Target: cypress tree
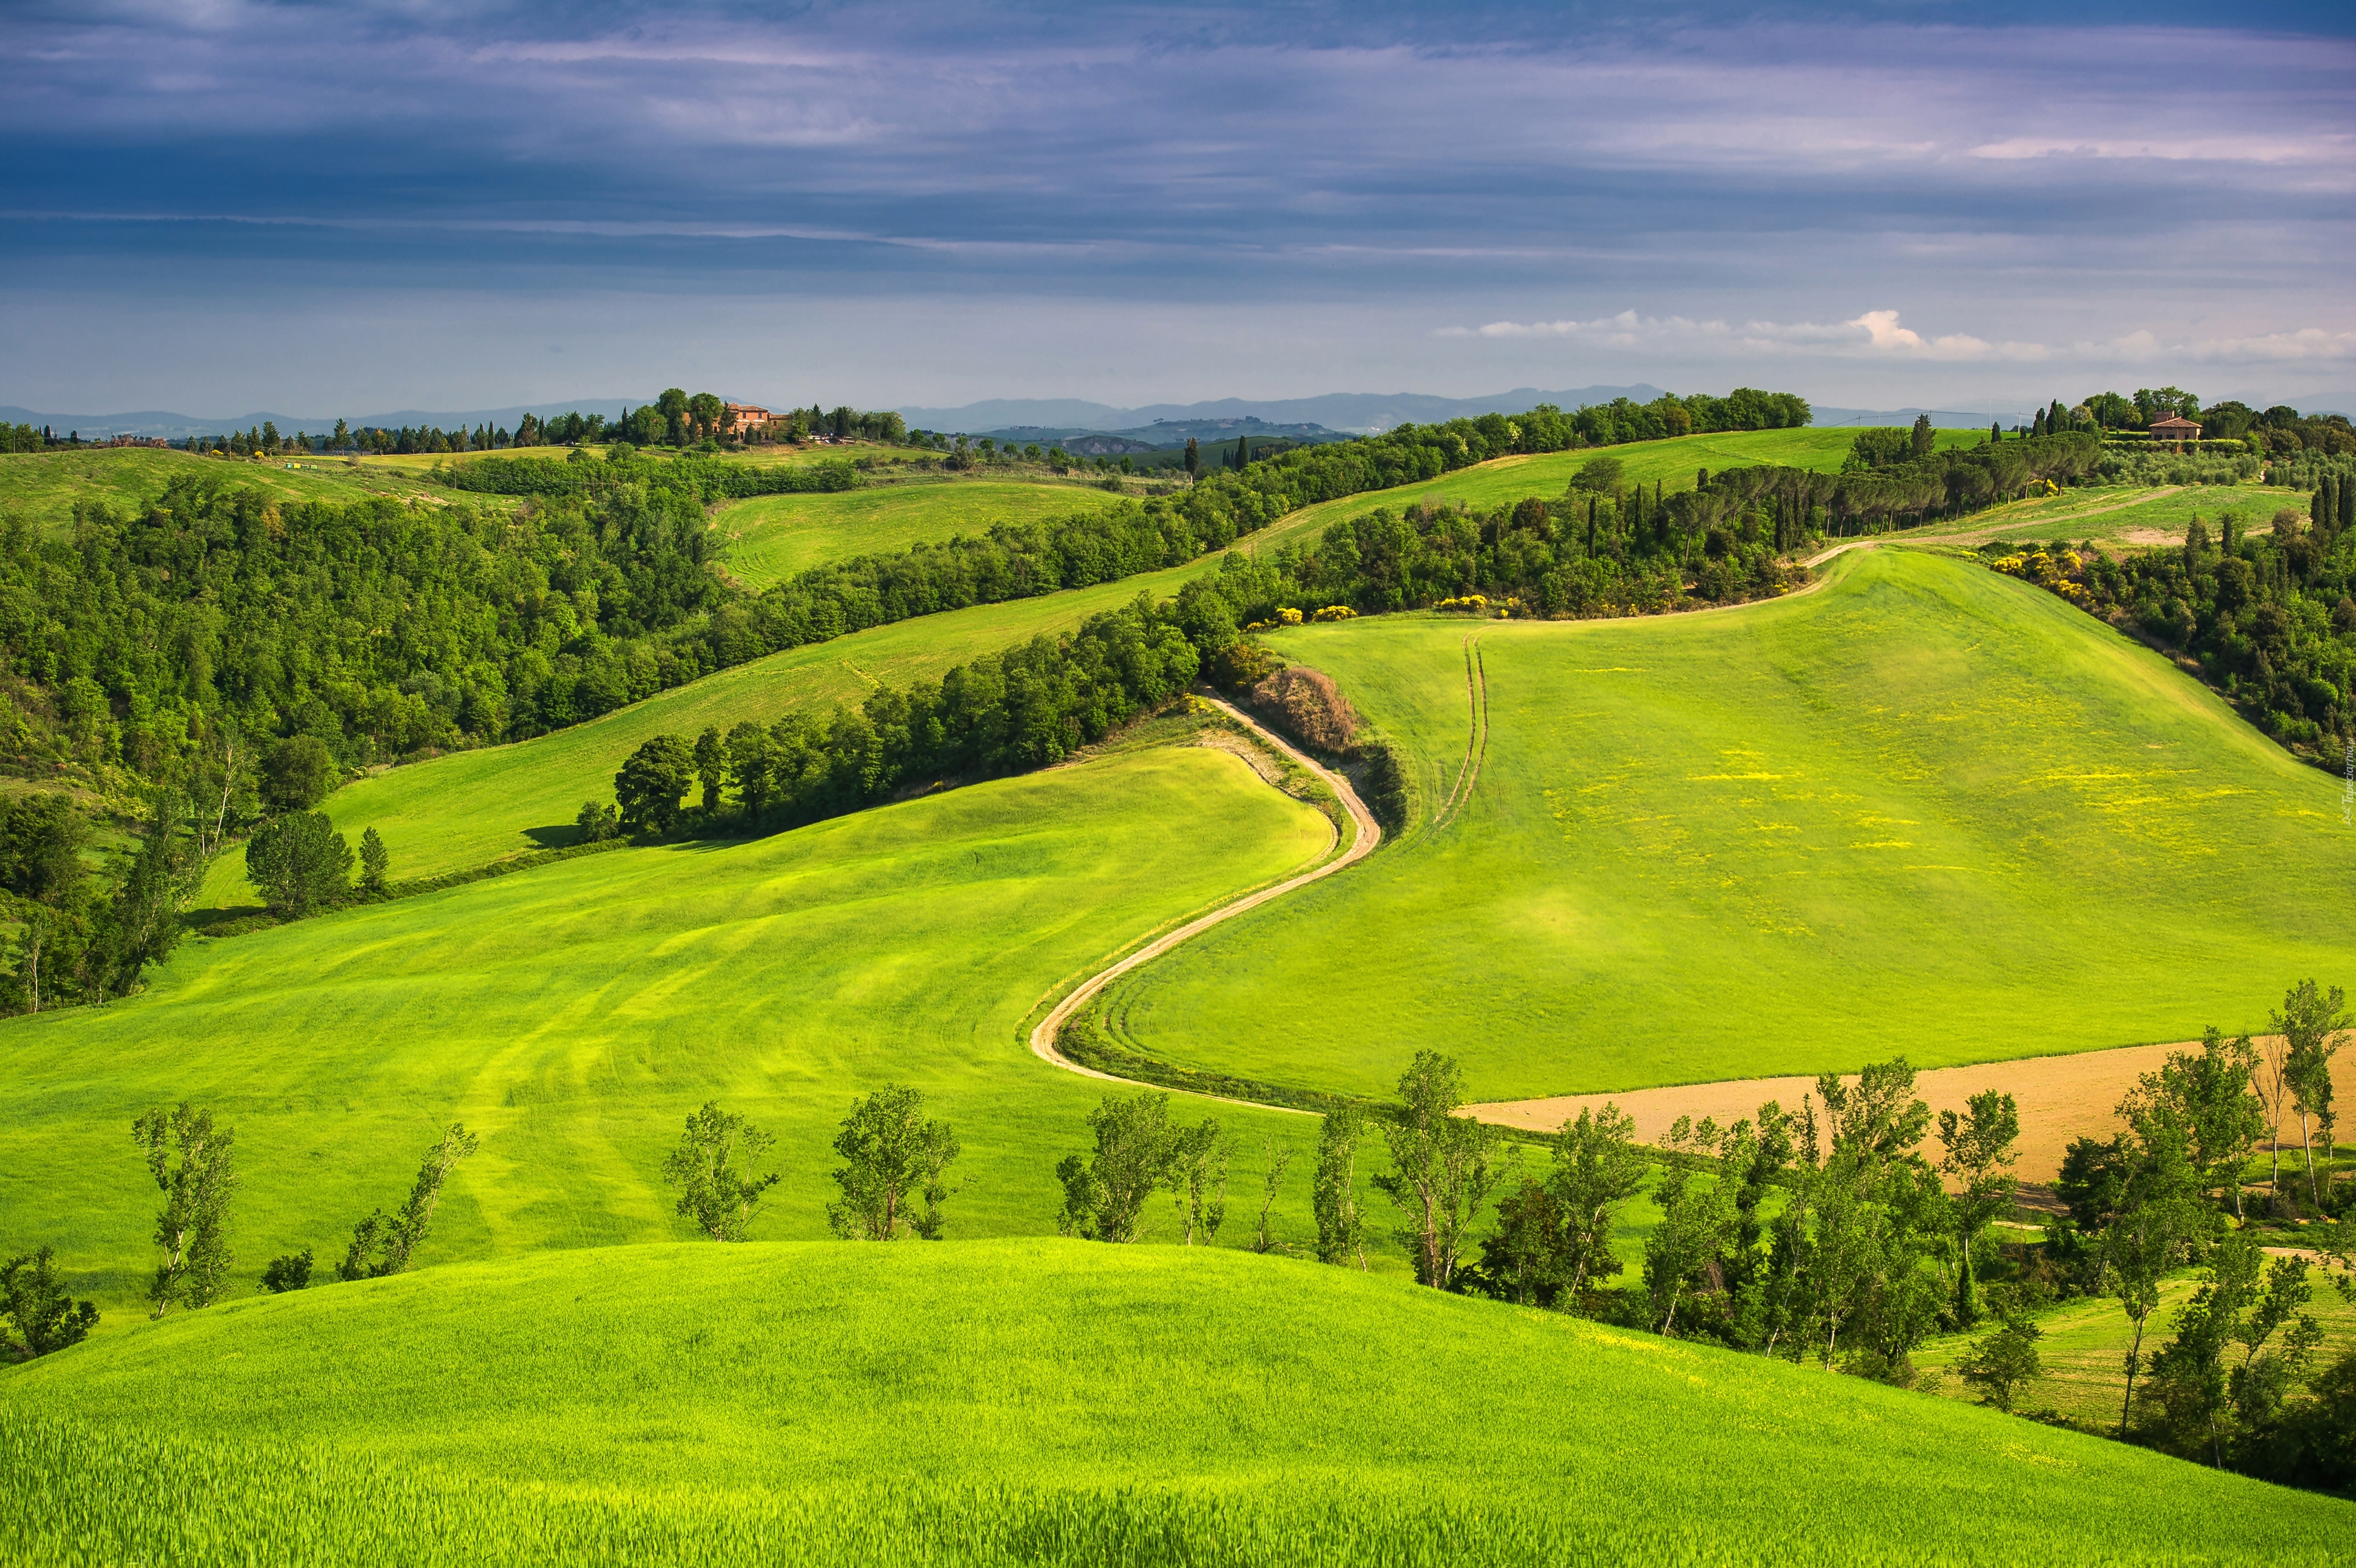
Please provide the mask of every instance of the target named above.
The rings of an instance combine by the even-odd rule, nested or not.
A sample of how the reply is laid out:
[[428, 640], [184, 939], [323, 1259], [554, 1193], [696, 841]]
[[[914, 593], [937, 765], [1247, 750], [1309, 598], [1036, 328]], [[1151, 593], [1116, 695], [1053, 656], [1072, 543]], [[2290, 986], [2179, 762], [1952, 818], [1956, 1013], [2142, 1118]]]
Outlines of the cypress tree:
[[2313, 529], [2319, 538], [2331, 531], [2335, 511], [2326, 485], [2319, 484], [2310, 497], [2310, 521]]
[[1989, 434], [1989, 440], [1991, 444], [1996, 444], [2000, 442], [2002, 438], [2001, 427], [1999, 423], [1992, 422]]
[[2347, 476], [2342, 475], [2335, 482], [2337, 524], [2334, 532], [2343, 532], [2356, 526], [2356, 488], [2351, 488]]
[[1590, 496], [1588, 508], [1586, 541], [1588, 553], [1591, 556], [1595, 553], [1597, 543], [1598, 499]]
[[1233, 466], [1236, 471], [1241, 472], [1248, 463], [1248, 436], [1239, 436]]
[[2047, 419], [2046, 411], [2040, 407], [2035, 413], [2030, 432], [2031, 437], [2041, 437], [2047, 434]]

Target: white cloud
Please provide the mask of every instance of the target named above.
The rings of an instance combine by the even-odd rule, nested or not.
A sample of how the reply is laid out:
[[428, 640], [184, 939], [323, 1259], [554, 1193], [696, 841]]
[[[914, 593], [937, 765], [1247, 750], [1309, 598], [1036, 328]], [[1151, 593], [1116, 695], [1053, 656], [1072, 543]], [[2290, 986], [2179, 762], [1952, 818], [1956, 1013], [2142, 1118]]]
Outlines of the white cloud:
[[2049, 357], [2045, 346], [2031, 342], [1994, 343], [1966, 333], [1927, 338], [1901, 324], [1896, 310], [1874, 310], [1840, 323], [1750, 321], [1738, 327], [1723, 320], [1697, 320], [1681, 317], [1644, 317], [1631, 310], [1592, 320], [1497, 321], [1476, 328], [1443, 328], [1439, 336], [1497, 339], [1557, 338], [1612, 348], [1665, 349], [1703, 345], [1748, 353], [1810, 353], [1848, 358], [1885, 356], [1932, 360], [1973, 360], [2038, 361]]

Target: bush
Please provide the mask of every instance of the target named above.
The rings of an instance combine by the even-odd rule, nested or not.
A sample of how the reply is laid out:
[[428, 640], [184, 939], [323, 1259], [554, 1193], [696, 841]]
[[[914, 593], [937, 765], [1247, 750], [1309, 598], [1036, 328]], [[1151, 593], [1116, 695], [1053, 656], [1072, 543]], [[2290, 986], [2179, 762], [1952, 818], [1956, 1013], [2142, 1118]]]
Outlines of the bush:
[[1346, 751], [1361, 724], [1358, 716], [1330, 678], [1321, 671], [1301, 667], [1287, 667], [1265, 678], [1251, 689], [1252, 704], [1297, 741], [1312, 748], [1333, 756]]

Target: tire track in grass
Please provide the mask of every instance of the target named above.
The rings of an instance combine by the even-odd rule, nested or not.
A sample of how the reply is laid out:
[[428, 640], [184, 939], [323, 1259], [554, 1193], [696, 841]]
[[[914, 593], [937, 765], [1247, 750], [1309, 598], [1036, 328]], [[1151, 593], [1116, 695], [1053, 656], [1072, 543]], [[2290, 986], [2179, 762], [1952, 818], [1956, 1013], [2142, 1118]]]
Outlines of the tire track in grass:
[[[1231, 901], [1152, 941], [1087, 977], [1063, 997], [1029, 1034], [1032, 1053], [1049, 1064], [1088, 1078], [1140, 1088], [1163, 1088], [1120, 1077], [1076, 1063], [1062, 1054], [1055, 1039], [1062, 1026], [1113, 981], [1212, 928], [1280, 897], [1339, 872], [1371, 854], [1381, 839], [1381, 828], [1345, 778], [1317, 762], [1226, 701], [1213, 698], [1215, 706], [1333, 789], [1356, 826], [1355, 836], [1341, 854], [1299, 875]], [[1218, 1096], [1194, 1096], [1260, 1109], [1292, 1109]]]
[[1468, 699], [1468, 737], [1466, 754], [1451, 793], [1431, 822], [1434, 832], [1444, 827], [1452, 820], [1477, 780], [1481, 761], [1484, 758], [1487, 736], [1487, 713], [1484, 662], [1480, 656], [1478, 634], [1468, 634], [1463, 640]]

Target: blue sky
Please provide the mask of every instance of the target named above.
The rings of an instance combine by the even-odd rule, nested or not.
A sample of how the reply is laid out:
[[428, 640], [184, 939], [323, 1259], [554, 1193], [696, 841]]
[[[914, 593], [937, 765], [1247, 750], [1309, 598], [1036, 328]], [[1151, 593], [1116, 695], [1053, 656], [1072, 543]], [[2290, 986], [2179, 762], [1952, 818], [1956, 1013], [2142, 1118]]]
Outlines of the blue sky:
[[1764, 384], [1837, 404], [1974, 406], [2173, 381], [2202, 394], [2356, 407], [2356, 40], [2348, 6], [2188, 6], [1872, 5], [1609, 10], [1566, 6], [533, 5], [17, 0], [0, 31], [0, 403], [70, 410], [462, 408], [700, 387], [765, 401], [945, 405], [989, 396], [1078, 396], [1118, 403], [1365, 390], [1451, 393], [1644, 380], [1688, 391]]

